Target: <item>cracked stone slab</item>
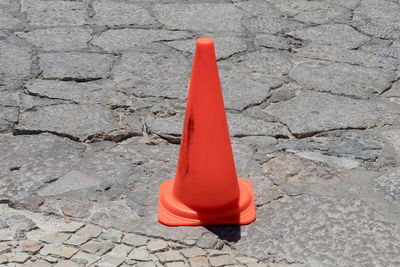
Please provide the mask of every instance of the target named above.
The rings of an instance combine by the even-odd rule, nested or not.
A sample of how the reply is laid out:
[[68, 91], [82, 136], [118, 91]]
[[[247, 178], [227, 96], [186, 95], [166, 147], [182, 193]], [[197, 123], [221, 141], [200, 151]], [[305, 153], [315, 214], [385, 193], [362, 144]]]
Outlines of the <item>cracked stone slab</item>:
[[359, 50], [350, 50], [338, 47], [332, 46], [310, 45], [300, 49], [296, 54], [297, 56], [315, 59], [319, 59], [338, 62], [347, 63], [354, 65], [362, 66], [367, 67], [374, 67], [385, 68], [393, 70], [397, 70], [397, 65], [400, 64], [400, 61], [395, 59], [381, 57], [365, 51]]
[[279, 144], [278, 147], [297, 151], [315, 151], [330, 156], [349, 158], [370, 161], [375, 161], [379, 156], [384, 146], [384, 141], [371, 134], [364, 133], [356, 131], [352, 133], [347, 133], [341, 136], [330, 136], [312, 137], [295, 140], [288, 140], [285, 142]]
[[37, 96], [29, 95], [25, 93], [20, 93], [19, 97], [20, 109], [20, 113], [24, 112], [28, 110], [32, 110], [38, 107], [41, 107], [54, 105], [61, 104], [70, 103], [70, 101], [61, 100], [57, 99], [44, 98]]
[[345, 95], [362, 97], [366, 97], [382, 93], [391, 86], [392, 82], [397, 79], [395, 73], [387, 70], [382, 70], [369, 68], [341, 63], [322, 61], [313, 61], [299, 64], [290, 72], [290, 77], [300, 85], [305, 88]]
[[323, 24], [334, 21], [335, 22], [345, 22], [351, 20], [351, 14], [349, 10], [341, 6], [335, 5], [328, 2], [312, 2], [304, 0], [296, 0], [282, 1], [276, 0], [272, 1], [275, 5], [281, 12], [283, 14], [287, 16], [292, 17], [297, 21], [299, 21], [310, 24]]
[[128, 126], [121, 116], [117, 117], [112, 110], [102, 105], [96, 104], [81, 105], [71, 104], [58, 105], [43, 107], [36, 110], [27, 111], [20, 115], [20, 122], [16, 128], [17, 133], [42, 132], [49, 132], [70, 137], [70, 138], [83, 141], [92, 138], [110, 139], [108, 140], [118, 139], [124, 136], [131, 136], [141, 134], [141, 124], [138, 117]]
[[[188, 61], [183, 55], [174, 52], [166, 53], [151, 54], [138, 52], [124, 52], [118, 65], [114, 66], [112, 73], [113, 79], [119, 88], [123, 88], [140, 97], [149, 96], [159, 96], [171, 98], [180, 98], [185, 99], [187, 96], [187, 87], [189, 79], [189, 72], [191, 68]], [[141, 67], [146, 65], [146, 68]]]
[[86, 22], [88, 17], [86, 4], [82, 2], [72, 1], [51, 1], [21, 0], [21, 11], [26, 12], [28, 21], [30, 25], [35, 26], [73, 26], [84, 25]]
[[261, 136], [268, 135], [266, 136], [284, 137], [288, 136], [289, 132], [287, 131], [286, 127], [279, 123], [271, 122], [267, 122], [257, 119], [240, 114], [231, 113], [227, 113], [227, 118], [229, 129], [230, 135], [233, 136], [243, 137], [244, 136]]
[[21, 22], [21, 20], [15, 17], [9, 10], [4, 8], [0, 8], [0, 29], [11, 29], [20, 26]]
[[28, 232], [36, 228], [37, 228], [36, 224], [29, 218], [21, 214], [15, 214], [4, 218], [4, 222], [7, 223], [10, 228], [15, 230], [18, 231], [24, 231]]
[[361, 1], [359, 0], [326, 0], [329, 2], [334, 4], [339, 5], [346, 7], [350, 9], [354, 9], [358, 4]]
[[254, 45], [259, 46], [267, 48], [273, 48], [285, 50], [291, 48], [290, 44], [290, 40], [287, 38], [282, 37], [269, 34], [260, 34], [255, 37]]
[[145, 124], [147, 129], [149, 133], [153, 133], [170, 141], [171, 142], [178, 144], [180, 143], [180, 138], [182, 133], [183, 127], [183, 120], [177, 121], [176, 119], [172, 120], [164, 119], [154, 119], [150, 118], [146, 120]]
[[[217, 60], [224, 59], [229, 57], [237, 53], [245, 51], [248, 48], [243, 38], [235, 37], [213, 37], [214, 42], [215, 52]], [[178, 50], [188, 52], [194, 54], [196, 45], [196, 39], [189, 39], [187, 40], [179, 40], [175, 41], [167, 42], [168, 45]]]
[[288, 35], [307, 41], [320, 44], [327, 45], [332, 45], [346, 48], [350, 49], [357, 48], [365, 43], [370, 40], [370, 38], [358, 32], [351, 27], [347, 25], [341, 24], [325, 24], [327, 25], [316, 26], [289, 32]]
[[[13, 130], [15, 124], [18, 123], [19, 117], [19, 107], [15, 106], [11, 106], [3, 105], [0, 102], [0, 133], [7, 132], [9, 132]], [[3, 94], [0, 93], [0, 97], [3, 97]]]
[[396, 154], [398, 155], [396, 156], [400, 156], [400, 133], [399, 129], [393, 129], [385, 131], [382, 134], [391, 146]]
[[[274, 185], [280, 186], [276, 189], [282, 190], [291, 194], [304, 194], [337, 195], [337, 191], [344, 190], [343, 188], [348, 181], [353, 177], [347, 168], [335, 166], [340, 164], [333, 164], [325, 162], [317, 161], [323, 159], [321, 157], [310, 160], [310, 157], [306, 158], [300, 156], [301, 153], [295, 154], [278, 152], [270, 155], [271, 159], [262, 165], [262, 168], [265, 176], [270, 178]], [[269, 193], [276, 197], [279, 196], [279, 192], [272, 192]]]
[[372, 52], [379, 56], [386, 57], [390, 57], [398, 59], [400, 59], [400, 47], [378, 47], [373, 49], [372, 48]]
[[53, 182], [45, 187], [38, 191], [38, 194], [42, 196], [52, 195], [56, 195], [71, 191], [72, 191], [99, 185], [99, 184], [105, 180], [85, 174], [75, 170], [72, 170], [59, 178], [57, 181]]
[[381, 125], [394, 123], [398, 120], [400, 113], [400, 106], [396, 104], [378, 99], [369, 101], [352, 99], [347, 97], [317, 92], [305, 91], [296, 97], [284, 102], [272, 104], [263, 111], [277, 118], [290, 128], [291, 133], [297, 136], [304, 136], [311, 135], [318, 132], [339, 129], [354, 128], [369, 128]]
[[363, 19], [372, 20], [387, 20], [400, 21], [398, 14], [400, 13], [400, 7], [399, 3], [394, 2], [390, 1], [380, 0], [364, 0], [360, 2], [360, 4], [354, 11], [354, 20], [359, 20]]
[[292, 56], [285, 51], [278, 51], [267, 49], [260, 50], [262, 51], [251, 52], [240, 56], [234, 59], [234, 63], [241, 67], [247, 68], [250, 72], [251, 71], [264, 74], [270, 74], [281, 75], [289, 73], [292, 67]]
[[1, 198], [21, 197], [29, 193], [37, 191], [39, 187], [59, 177], [65, 173], [76, 163], [84, 148], [83, 145], [60, 137], [39, 135], [27, 135], [29, 136], [1, 137], [0, 140], [1, 146], [4, 150], [0, 157], [0, 174], [3, 178], [0, 184], [0, 192]]
[[153, 24], [157, 24], [155, 20], [146, 9], [136, 4], [129, 3], [125, 2], [107, 1], [94, 1], [92, 4], [95, 14], [92, 18], [88, 19], [90, 23], [100, 25], [114, 26], [123, 25], [136, 25], [145, 26]]
[[300, 92], [302, 88], [297, 84], [293, 82], [291, 83], [283, 84], [282, 86], [278, 88], [271, 91], [271, 95], [268, 99], [267, 102], [269, 103], [273, 103], [286, 101], [293, 98]]
[[277, 18], [281, 16], [279, 9], [278, 9], [271, 3], [267, 1], [257, 0], [250, 1], [246, 1], [234, 0], [233, 2], [235, 6], [236, 6], [246, 11], [249, 15], [256, 16], [263, 16]]
[[71, 79], [84, 80], [90, 80], [103, 78], [107, 77], [114, 61], [114, 56], [105, 54], [73, 52], [67, 52], [65, 53], [43, 53], [39, 54], [39, 64], [43, 72], [42, 76], [45, 78], [71, 80]]
[[[255, 136], [262, 136], [266, 135], [271, 136], [276, 136], [280, 137], [289, 135], [287, 129], [281, 124], [273, 122], [267, 122], [247, 116], [241, 114], [231, 113], [226, 113], [229, 131], [229, 132], [232, 137]], [[146, 126], [150, 133], [153, 133], [161, 136], [175, 143], [179, 143], [183, 127], [183, 119], [175, 118], [165, 119], [158, 118], [154, 119], [146, 119]]]
[[191, 36], [188, 32], [182, 31], [172, 31], [161, 29], [134, 29], [126, 28], [124, 29], [112, 29], [108, 30], [93, 38], [91, 42], [93, 44], [100, 47], [105, 50], [111, 52], [117, 52], [137, 47], [142, 47], [150, 44], [155, 42], [164, 41], [168, 41], [188, 38]]
[[397, 81], [393, 83], [391, 88], [389, 89], [391, 90], [386, 91], [383, 95], [387, 97], [400, 97], [400, 80], [398, 81]]
[[91, 40], [92, 29], [85, 27], [81, 28], [79, 27], [54, 27], [56, 28], [38, 29], [27, 32], [20, 32], [14, 33], [19, 37], [27, 41], [42, 50], [49, 51], [72, 50], [84, 49], [88, 47], [87, 42]]
[[242, 110], [250, 106], [259, 104], [266, 100], [271, 94], [271, 89], [281, 86], [283, 84], [279, 80], [266, 78], [260, 76], [232, 70], [220, 68], [219, 72], [224, 102], [226, 109]]
[[[112, 181], [122, 181], [126, 183], [142, 182], [146, 184], [154, 183], [158, 183], [160, 179], [164, 179], [171, 176], [175, 171], [179, 146], [172, 145], [161, 145], [157, 146], [153, 145], [127, 143], [129, 144], [119, 145], [106, 150], [87, 154], [81, 159], [81, 163], [77, 166], [78, 170], [89, 175], [95, 176]], [[144, 193], [136, 190], [145, 190], [138, 185], [135, 189], [130, 190], [130, 196], [141, 203], [154, 200], [148, 199]], [[99, 196], [99, 192], [87, 192], [91, 197], [100, 200], [107, 199], [107, 194], [111, 194], [111, 198], [114, 198], [112, 188], [108, 191], [102, 192]], [[117, 188], [117, 194], [121, 194]]]
[[400, 168], [395, 168], [385, 173], [374, 180], [374, 191], [379, 194], [383, 195], [388, 200], [396, 202], [400, 202], [400, 177], [399, 179]]
[[185, 4], [179, 4], [171, 3], [169, 4], [156, 4], [153, 8], [156, 18], [163, 24], [172, 29], [184, 30], [201, 31], [209, 32], [228, 31], [238, 32], [242, 31], [241, 22], [244, 13], [242, 12], [232, 4], [226, 3], [207, 3]]
[[255, 203], [256, 207], [261, 206], [279, 198], [285, 195], [286, 195], [279, 187], [272, 182], [270, 178], [265, 176], [266, 175], [253, 175], [247, 178], [245, 178], [252, 182], [253, 186]]
[[252, 17], [247, 17], [243, 19], [243, 24], [246, 29], [252, 33], [267, 33], [272, 34], [283, 33], [297, 29], [303, 27], [303, 24], [295, 21], [279, 18], [274, 18], [262, 16], [250, 16]]
[[28, 51], [15, 46], [5, 41], [0, 40], [0, 62], [2, 62], [0, 65], [0, 85], [4, 85], [12, 87], [14, 83], [30, 75], [31, 61], [31, 56]]
[[107, 201], [99, 203], [93, 206], [90, 216], [87, 220], [97, 225], [100, 225], [106, 227], [114, 227], [118, 229], [122, 229], [124, 225], [133, 223], [139, 219], [139, 217], [134, 210], [130, 208], [127, 204], [125, 200], [117, 200], [113, 201]]
[[258, 209], [258, 220], [254, 223], [241, 229], [241, 235], [255, 237], [256, 239], [241, 238], [234, 246], [239, 253], [248, 254], [266, 259], [273, 257], [277, 260], [283, 260], [287, 262], [300, 262], [309, 266], [332, 265], [394, 265], [399, 264], [398, 255], [400, 251], [399, 244], [400, 237], [394, 225], [381, 220], [376, 212], [358, 200], [342, 198], [314, 196], [299, 196], [297, 197], [284, 197]]
[[[81, 104], [96, 104], [96, 103], [113, 106], [128, 106], [132, 103], [125, 94], [116, 90], [114, 82], [108, 80], [104, 81], [95, 81], [80, 83], [72, 81], [42, 80], [37, 79], [28, 81], [25, 85], [25, 88], [30, 95], [37, 96], [42, 100], [47, 98], [55, 101], [59, 100], [66, 101], [72, 101]], [[39, 102], [37, 106], [42, 106]]]
[[367, 21], [361, 20], [363, 21], [356, 21], [353, 23], [356, 28], [360, 31], [366, 34], [376, 37], [384, 39], [391, 39], [396, 38], [400, 36], [400, 21], [385, 20], [371, 21]]

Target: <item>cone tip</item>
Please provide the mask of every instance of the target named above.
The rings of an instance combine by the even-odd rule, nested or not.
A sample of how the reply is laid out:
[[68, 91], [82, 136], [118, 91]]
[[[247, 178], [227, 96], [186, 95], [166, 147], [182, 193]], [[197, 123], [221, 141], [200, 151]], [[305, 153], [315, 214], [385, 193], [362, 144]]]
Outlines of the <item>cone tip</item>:
[[213, 46], [214, 44], [213, 39], [211, 38], [198, 38], [196, 44], [198, 46], [206, 47]]

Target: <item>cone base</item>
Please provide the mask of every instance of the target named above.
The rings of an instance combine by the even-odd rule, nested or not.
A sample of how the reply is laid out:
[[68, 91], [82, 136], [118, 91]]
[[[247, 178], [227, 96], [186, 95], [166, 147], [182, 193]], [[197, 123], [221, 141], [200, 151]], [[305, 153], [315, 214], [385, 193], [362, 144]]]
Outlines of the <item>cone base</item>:
[[254, 221], [256, 217], [255, 212], [254, 196], [252, 184], [248, 180], [242, 179], [238, 179], [240, 192], [240, 195], [238, 203], [221, 208], [197, 210], [187, 206], [176, 198], [172, 192], [174, 180], [167, 180], [160, 185], [159, 201], [158, 206], [158, 221], [169, 226], [187, 226], [210, 225], [243, 225], [248, 224]]

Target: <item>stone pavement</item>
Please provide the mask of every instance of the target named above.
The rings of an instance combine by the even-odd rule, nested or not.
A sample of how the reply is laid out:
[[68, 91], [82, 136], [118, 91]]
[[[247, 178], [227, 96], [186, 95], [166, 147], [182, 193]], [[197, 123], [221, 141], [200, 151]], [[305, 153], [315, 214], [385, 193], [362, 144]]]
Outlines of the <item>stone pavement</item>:
[[[400, 266], [400, 1], [396, 0], [231, 0], [186, 1], [180, 0], [70, 0], [0, 0], [0, 261], [2, 265], [63, 266], [89, 265], [97, 266]], [[157, 222], [158, 187], [163, 180], [174, 178], [195, 40], [201, 36], [214, 37], [222, 87], [238, 176], [252, 181], [255, 190], [257, 220], [248, 226], [166, 227]]]

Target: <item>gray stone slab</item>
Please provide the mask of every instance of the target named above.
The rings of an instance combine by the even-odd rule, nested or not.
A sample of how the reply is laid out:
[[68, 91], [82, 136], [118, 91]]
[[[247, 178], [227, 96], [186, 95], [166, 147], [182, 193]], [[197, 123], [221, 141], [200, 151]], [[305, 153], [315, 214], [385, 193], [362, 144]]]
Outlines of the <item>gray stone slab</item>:
[[358, 50], [351, 50], [333, 46], [310, 45], [300, 49], [296, 54], [297, 55], [303, 57], [315, 59], [319, 59], [338, 62], [347, 63], [360, 66], [369, 67], [387, 68], [392, 70], [396, 70], [399, 63], [400, 65], [400, 60], [378, 56], [366, 51]]
[[379, 20], [383, 19], [388, 20], [400, 21], [398, 14], [400, 13], [400, 7], [399, 3], [383, 0], [364, 0], [360, 1], [360, 5], [357, 6], [354, 11], [354, 20], [359, 20], [363, 19], [372, 20]]
[[5, 178], [0, 182], [0, 191], [1, 198], [22, 197], [35, 191], [46, 183], [55, 179], [68, 172], [71, 167], [76, 163], [84, 148], [83, 145], [60, 137], [37, 135], [30, 135], [26, 136], [14, 136], [16, 137], [4, 136], [0, 137], [0, 141], [3, 152], [0, 157], [0, 175]]
[[11, 12], [9, 12], [9, 10], [4, 8], [0, 8], [0, 29], [11, 29], [17, 27], [21, 24], [21, 20], [13, 16]]
[[379, 156], [384, 146], [384, 142], [372, 134], [360, 133], [356, 132], [345, 134], [341, 136], [315, 137], [305, 138], [298, 140], [288, 140], [285, 142], [279, 144], [277, 147], [291, 150], [306, 151], [316, 151], [325, 155], [358, 159], [370, 161], [375, 161]]
[[50, 106], [53, 105], [71, 103], [68, 101], [58, 99], [42, 98], [38, 96], [33, 96], [25, 93], [21, 93], [19, 97], [20, 108], [20, 112], [25, 112], [25, 111], [34, 109], [38, 107]]
[[293, 82], [285, 84], [284, 84], [280, 87], [271, 91], [271, 95], [268, 99], [267, 102], [269, 103], [273, 103], [286, 101], [293, 98], [301, 91], [302, 87], [297, 84]]
[[328, 2], [339, 5], [346, 7], [350, 9], [354, 9], [358, 4], [361, 1], [359, 0], [327, 0]]
[[26, 216], [19, 214], [15, 214], [17, 215], [12, 215], [3, 219], [7, 223], [9, 227], [18, 231], [24, 231], [28, 232], [38, 227], [36, 225], [30, 218], [27, 218]]
[[[128, 106], [132, 103], [127, 96], [122, 92], [117, 90], [115, 84], [111, 81], [108, 80], [104, 81], [96, 81], [81, 83], [70, 81], [46, 80], [41, 80], [37, 79], [28, 81], [25, 85], [26, 90], [30, 95], [37, 96], [41, 99], [59, 100], [66, 101], [70, 101], [81, 104], [93, 104], [98, 103], [113, 106]], [[37, 106], [41, 106], [39, 102]]]
[[120, 61], [113, 69], [112, 73], [113, 79], [119, 88], [125, 89], [135, 95], [140, 97], [149, 96], [161, 96], [171, 98], [180, 98], [185, 99], [187, 95], [187, 87], [189, 80], [189, 73], [191, 68], [186, 58], [180, 54], [172, 52], [166, 53], [151, 54], [138, 52], [124, 52]]
[[389, 97], [400, 97], [400, 81], [397, 81], [393, 83], [391, 89], [386, 92], [382, 95]]
[[[289, 134], [286, 128], [281, 124], [273, 122], [267, 122], [240, 114], [231, 113], [227, 113], [227, 117], [229, 132], [232, 137], [257, 136], [264, 136], [264, 135], [281, 137], [286, 136]], [[146, 126], [149, 131], [175, 143], [179, 143], [183, 127], [183, 119], [174, 118], [166, 119], [156, 118], [158, 119], [150, 119], [146, 120]]]
[[161, 29], [134, 29], [126, 28], [124, 29], [112, 29], [108, 30], [93, 38], [91, 42], [93, 44], [100, 47], [105, 50], [111, 52], [116, 52], [138, 47], [143, 47], [155, 42], [163, 41], [167, 41], [181, 39], [189, 38], [191, 36], [188, 32], [182, 31], [172, 31]]
[[0, 40], [0, 62], [2, 62], [0, 65], [0, 84], [8, 86], [11, 88], [20, 80], [26, 77], [30, 74], [31, 62], [31, 56], [29, 52], [5, 41]]
[[87, 8], [86, 4], [82, 2], [74, 1], [50, 1], [23, 0], [21, 3], [21, 11], [26, 12], [28, 21], [30, 25], [35, 26], [73, 26], [84, 25], [88, 17]]
[[351, 27], [347, 25], [341, 24], [327, 24], [322, 26], [311, 27], [294, 31], [288, 33], [289, 35], [303, 40], [326, 45], [332, 45], [351, 49], [359, 47], [365, 43], [370, 40], [370, 38], [358, 32]]
[[98, 185], [105, 180], [85, 174], [75, 170], [72, 170], [59, 178], [57, 181], [53, 182], [42, 189], [38, 191], [38, 194], [43, 196], [52, 195], [56, 195], [71, 191]]
[[246, 1], [234, 0], [234, 5], [246, 11], [249, 15], [256, 16], [264, 16], [268, 17], [279, 18], [281, 15], [280, 11], [273, 4], [268, 1], [256, 0], [250, 1]]
[[[247, 48], [246, 42], [243, 38], [235, 37], [213, 37], [214, 42], [215, 52], [217, 60], [224, 59], [229, 57], [237, 53], [245, 51]], [[195, 51], [196, 43], [196, 39], [190, 39], [186, 40], [180, 40], [168, 42], [167, 44], [178, 50], [188, 52], [193, 54]]]
[[29, 42], [37, 47], [42, 50], [49, 51], [75, 50], [87, 48], [87, 42], [91, 40], [92, 29], [85, 27], [81, 28], [79, 27], [54, 27], [56, 28], [38, 29], [27, 32], [20, 32], [14, 33], [19, 37]]
[[386, 57], [390, 57], [398, 59], [400, 59], [400, 47], [378, 47], [373, 49], [372, 48], [372, 52], [379, 56]]
[[275, 5], [281, 12], [287, 16], [293, 17], [296, 21], [300, 21], [305, 23], [322, 24], [334, 21], [335, 22], [345, 22], [351, 20], [351, 13], [348, 9], [341, 6], [335, 5], [328, 2], [312, 2], [304, 0], [294, 0], [284, 1], [277, 0], [273, 1]]
[[241, 21], [243, 17], [243, 12], [242, 12], [232, 4], [226, 3], [207, 3], [185, 4], [178, 4], [173, 3], [169, 4], [156, 4], [153, 8], [156, 18], [163, 24], [172, 29], [188, 30], [209, 32], [228, 31], [238, 32], [242, 31]]
[[320, 91], [331, 92], [336, 94], [363, 97], [367, 97], [382, 93], [391, 86], [392, 82], [397, 79], [395, 73], [391, 71], [368, 68], [347, 64], [323, 61], [314, 61], [298, 64], [290, 74], [290, 78], [294, 80], [300, 85], [305, 88], [312, 89]]
[[144, 26], [154, 24], [156, 23], [155, 19], [153, 18], [147, 10], [139, 5], [133, 3], [113, 1], [94, 1], [92, 5], [94, 10], [95, 15], [89, 19], [89, 23], [94, 24], [111, 26], [126, 25], [137, 25]]
[[387, 39], [395, 38], [399, 36], [400, 34], [400, 21], [393, 21], [389, 19], [389, 20], [367, 21], [361, 20], [363, 21], [355, 21], [353, 24], [358, 30], [365, 34], [380, 38]]
[[286, 262], [296, 262], [305, 264], [309, 266], [318, 266], [322, 263], [328, 265], [394, 265], [399, 264], [398, 254], [400, 249], [398, 245], [400, 237], [394, 225], [380, 220], [378, 214], [359, 200], [316, 196], [301, 196], [297, 197], [285, 197], [272, 202], [258, 209], [256, 222], [241, 228], [241, 236], [253, 236], [254, 238], [242, 238], [233, 245], [239, 253], [248, 254], [257, 257], [267, 259], [282, 260]]
[[260, 34], [255, 37], [254, 45], [269, 48], [283, 49], [286, 50], [290, 48], [289, 39], [287, 38], [282, 37], [269, 34]]
[[13, 131], [12, 130], [14, 126], [18, 121], [19, 117], [19, 107], [5, 106], [0, 105], [0, 133]]
[[400, 180], [399, 176], [400, 170], [399, 168], [395, 168], [391, 170], [386, 172], [385, 173], [374, 180], [374, 191], [381, 195], [383, 195], [386, 199], [399, 203], [400, 201]]
[[227, 113], [227, 118], [229, 129], [230, 135], [238, 137], [251, 136], [261, 136], [265, 135], [269, 136], [282, 137], [288, 136], [288, 132], [285, 126], [279, 123], [271, 122], [267, 122], [240, 114], [231, 113]]
[[72, 104], [64, 104], [44, 107], [21, 114], [20, 121], [16, 130], [19, 133], [42, 132], [51, 132], [63, 136], [67, 136], [75, 140], [79, 140], [83, 141], [88, 139], [97, 138], [111, 140], [116, 140], [124, 136], [130, 136], [138, 134], [140, 120], [136, 118], [136, 124], [127, 125], [116, 117], [112, 110], [104, 106], [97, 104], [80, 105]]
[[227, 109], [242, 110], [247, 107], [261, 103], [267, 99], [270, 95], [271, 88], [279, 87], [283, 83], [275, 79], [270, 79], [248, 73], [247, 73], [220, 68], [219, 72], [225, 107]]
[[391, 123], [397, 121], [400, 114], [400, 106], [383, 100], [369, 100], [371, 101], [353, 99], [346, 97], [317, 92], [306, 91], [298, 96], [287, 101], [271, 105], [264, 110], [267, 113], [276, 117], [290, 128], [291, 133], [297, 136], [305, 136], [314, 134], [318, 132], [334, 130], [335, 129], [347, 129], [368, 128]]
[[249, 53], [242, 55], [237, 58], [233, 60], [238, 66], [247, 68], [250, 71], [266, 74], [270, 74], [281, 75], [289, 73], [289, 72], [292, 67], [292, 58], [291, 54], [284, 51], [279, 51], [267, 49], [262, 49], [264, 50]]
[[250, 16], [252, 17], [247, 17], [243, 19], [243, 24], [246, 29], [252, 33], [267, 33], [272, 34], [283, 33], [304, 27], [301, 23], [291, 20], [279, 18], [274, 18], [263, 16]]
[[60, 79], [69, 80], [73, 79], [80, 80], [91, 80], [95, 79], [106, 78], [109, 74], [114, 58], [112, 55], [92, 53], [70, 52], [64, 53], [43, 53], [39, 54], [39, 64], [43, 72], [42, 76], [45, 78]]
[[152, 119], [150, 118], [145, 121], [147, 132], [152, 133], [158, 135], [161, 137], [166, 139], [173, 143], [179, 144], [183, 128], [183, 120], [177, 121], [176, 119], [172, 120], [164, 119]]

